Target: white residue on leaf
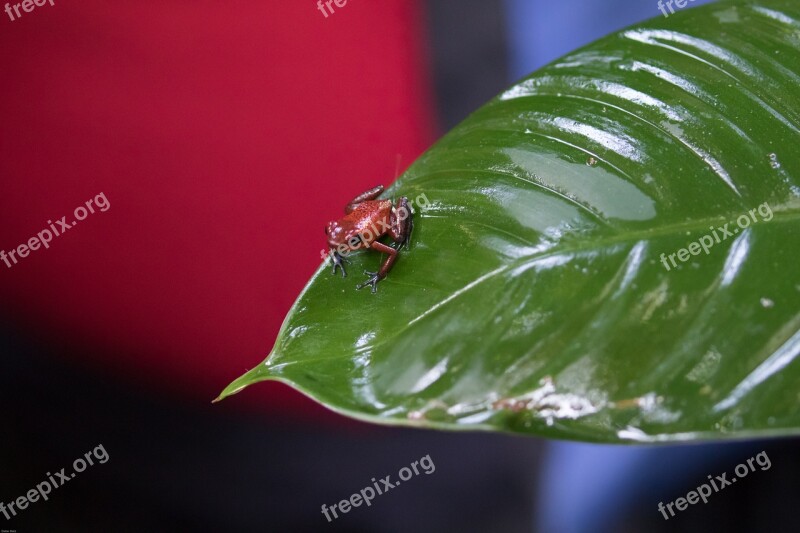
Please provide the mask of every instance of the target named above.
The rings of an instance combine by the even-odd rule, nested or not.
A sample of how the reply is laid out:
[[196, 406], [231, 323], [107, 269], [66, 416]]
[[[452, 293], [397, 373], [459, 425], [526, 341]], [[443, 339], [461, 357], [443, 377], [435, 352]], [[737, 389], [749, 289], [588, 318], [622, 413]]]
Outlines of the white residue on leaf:
[[721, 354], [713, 347], [705, 353], [700, 360], [686, 375], [687, 380], [697, 383], [705, 383], [717, 371], [721, 358]]
[[736, 23], [740, 22], [739, 14], [735, 6], [724, 10], [717, 11], [713, 13], [720, 23]]
[[498, 410], [503, 409], [518, 412], [528, 412], [544, 419], [548, 425], [552, 425], [554, 419], [574, 419], [597, 412], [601, 406], [594, 403], [584, 396], [573, 393], [558, 393], [553, 380], [549, 377], [545, 377], [540, 382], [540, 387], [528, 393], [513, 397], [504, 398], [493, 403], [492, 407]]
[[652, 392], [641, 397], [639, 403], [641, 411], [641, 420], [653, 423], [669, 423], [677, 421], [680, 417], [680, 412], [671, 411], [663, 406], [664, 398]]

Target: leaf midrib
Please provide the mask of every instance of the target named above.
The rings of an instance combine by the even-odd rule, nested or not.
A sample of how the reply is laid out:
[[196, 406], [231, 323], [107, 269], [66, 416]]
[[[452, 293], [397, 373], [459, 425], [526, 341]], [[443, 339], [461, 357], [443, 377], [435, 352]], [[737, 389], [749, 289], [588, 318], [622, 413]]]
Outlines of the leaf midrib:
[[[464, 287], [473, 284], [475, 285], [454, 295], [449, 295], [441, 301], [435, 303], [400, 327], [394, 328], [391, 335], [386, 337], [371, 345], [372, 349], [379, 347], [391, 341], [410, 328], [413, 323], [423, 318], [433, 310], [449, 303], [483, 282], [534, 259], [541, 259], [558, 253], [579, 252], [584, 252], [617, 244], [641, 240], [646, 237], [656, 238], [675, 232], [681, 232], [691, 229], [696, 231], [707, 229], [709, 224], [718, 223], [720, 218], [706, 218], [683, 224], [675, 224], [652, 230], [625, 233], [623, 239], [616, 235], [612, 238], [596, 240], [592, 241], [592, 247], [560, 247], [556, 245], [544, 251], [520, 257], [515, 259], [509, 263], [496, 268], [466, 283]], [[800, 219], [800, 212], [790, 213], [774, 214], [770, 221], [760, 221], [748, 227], [745, 231], [752, 229], [757, 225], [784, 223]], [[337, 356], [304, 360], [289, 361], [275, 365], [276, 369], [303, 363], [309, 363], [317, 361], [327, 361], [351, 357], [350, 353]], [[268, 374], [273, 375], [271, 367], [267, 366]], [[737, 237], [745, 233], [741, 232]], [[269, 357], [273, 356], [272, 352]]]

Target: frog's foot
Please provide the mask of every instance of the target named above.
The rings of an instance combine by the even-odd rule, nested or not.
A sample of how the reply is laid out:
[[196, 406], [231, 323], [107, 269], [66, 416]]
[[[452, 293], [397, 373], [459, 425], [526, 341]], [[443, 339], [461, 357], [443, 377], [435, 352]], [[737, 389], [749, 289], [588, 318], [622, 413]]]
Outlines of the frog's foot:
[[369, 285], [371, 286], [371, 292], [376, 294], [377, 288], [377, 283], [382, 280], [385, 276], [381, 276], [379, 272], [374, 272], [364, 271], [364, 274], [371, 276], [363, 283], [357, 285], [356, 289], [359, 290]]
[[346, 277], [346, 273], [343, 262], [350, 263], [350, 260], [345, 257], [341, 255], [336, 251], [331, 251], [331, 258], [333, 265], [332, 272], [335, 276], [336, 272], [336, 268], [340, 266], [342, 273], [342, 277]]

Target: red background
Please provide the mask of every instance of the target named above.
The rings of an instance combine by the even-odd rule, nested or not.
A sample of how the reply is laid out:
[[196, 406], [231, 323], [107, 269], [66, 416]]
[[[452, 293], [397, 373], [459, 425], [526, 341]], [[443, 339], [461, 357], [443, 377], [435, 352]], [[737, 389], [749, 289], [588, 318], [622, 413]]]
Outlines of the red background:
[[[0, 248], [8, 252], [60, 218], [103, 191], [111, 209], [93, 215], [10, 269], [0, 262], [0, 301], [14, 321], [79, 353], [77, 363], [105, 369], [110, 379], [124, 379], [192, 401], [210, 401], [229, 381], [261, 361], [271, 348], [286, 311], [320, 261], [324, 223], [339, 216], [346, 201], [369, 186], [394, 181], [398, 155], [404, 169], [433, 139], [419, 5], [405, 0], [370, 2], [353, 0], [326, 19], [311, 0], [296, 2], [178, 2], [57, 2], [12, 21], [0, 12], [0, 179]], [[283, 411], [318, 409], [282, 385], [263, 385], [230, 401], [240, 405], [258, 405]]]

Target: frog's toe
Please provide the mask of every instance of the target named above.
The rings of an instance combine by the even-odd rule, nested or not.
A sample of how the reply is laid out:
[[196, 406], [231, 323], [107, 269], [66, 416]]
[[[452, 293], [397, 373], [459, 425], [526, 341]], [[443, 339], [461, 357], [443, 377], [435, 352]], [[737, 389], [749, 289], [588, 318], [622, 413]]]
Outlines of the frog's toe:
[[333, 266], [332, 268], [332, 272], [335, 276], [337, 267], [340, 267], [342, 272], [342, 278], [346, 277], [346, 273], [343, 262], [351, 263], [349, 262], [351, 261], [337, 252], [335, 251], [331, 254]]
[[346, 277], [346, 272], [343, 265], [342, 265], [338, 263], [334, 263], [332, 270], [332, 274], [335, 275], [337, 267], [341, 267], [342, 277]]
[[377, 288], [377, 283], [382, 279], [378, 272], [374, 272], [364, 271], [364, 274], [370, 276], [366, 281], [358, 285], [357, 285], [356, 289], [359, 290], [369, 285], [371, 286], [371, 292], [376, 294]]

